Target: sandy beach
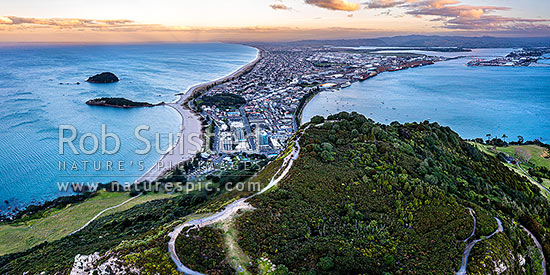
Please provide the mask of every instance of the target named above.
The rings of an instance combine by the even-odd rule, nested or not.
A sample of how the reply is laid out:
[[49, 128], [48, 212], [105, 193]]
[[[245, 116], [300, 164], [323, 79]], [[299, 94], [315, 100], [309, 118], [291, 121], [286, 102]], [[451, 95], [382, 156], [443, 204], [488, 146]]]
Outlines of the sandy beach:
[[209, 82], [196, 85], [192, 87], [185, 93], [178, 94], [179, 98], [174, 102], [165, 104], [175, 109], [180, 114], [182, 121], [180, 128], [179, 137], [175, 145], [155, 163], [156, 164], [135, 181], [137, 182], [148, 181], [154, 181], [179, 164], [193, 158], [197, 153], [202, 151], [202, 149], [205, 144], [205, 140], [199, 115], [189, 108], [188, 101], [197, 93], [203, 92], [212, 87], [234, 79], [251, 70], [261, 58], [263, 53], [258, 49], [256, 58], [254, 60], [230, 74], [222, 78]]

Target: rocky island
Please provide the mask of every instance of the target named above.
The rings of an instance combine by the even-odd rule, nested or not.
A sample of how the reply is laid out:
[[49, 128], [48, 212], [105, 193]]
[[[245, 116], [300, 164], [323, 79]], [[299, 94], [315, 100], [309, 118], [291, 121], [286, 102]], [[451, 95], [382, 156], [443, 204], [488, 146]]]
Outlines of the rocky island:
[[153, 104], [146, 102], [137, 102], [123, 98], [114, 98], [104, 97], [102, 98], [87, 100], [86, 105], [101, 106], [109, 107], [124, 108], [149, 107], [159, 106], [164, 104], [164, 102], [162, 102], [157, 104]]
[[92, 76], [87, 79], [86, 82], [94, 83], [98, 83], [102, 84], [107, 83], [111, 83], [118, 82], [119, 80], [119, 78], [114, 74], [110, 72], [103, 72], [103, 73]]

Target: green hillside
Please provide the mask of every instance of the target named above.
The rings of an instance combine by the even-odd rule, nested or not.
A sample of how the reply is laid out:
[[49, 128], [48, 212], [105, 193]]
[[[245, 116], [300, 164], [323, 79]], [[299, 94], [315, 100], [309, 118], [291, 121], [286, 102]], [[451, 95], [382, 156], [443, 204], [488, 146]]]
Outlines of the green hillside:
[[[447, 128], [428, 123], [402, 125], [395, 123], [389, 126], [374, 123], [361, 115], [342, 113], [328, 118], [329, 122], [309, 128], [299, 141], [303, 149], [286, 179], [273, 191], [253, 199], [252, 204], [257, 209], [238, 218], [239, 245], [253, 260], [249, 269], [258, 271], [256, 264], [268, 260], [276, 266], [284, 265], [291, 273], [316, 274], [449, 274], [458, 271], [465, 246], [464, 240], [472, 233], [473, 221], [467, 208], [475, 210], [477, 221], [476, 238], [489, 235], [497, 229], [496, 216], [503, 222], [504, 232], [476, 244], [471, 252], [468, 273], [490, 274], [503, 264], [510, 273], [541, 274], [541, 257], [534, 243], [520, 227], [519, 223], [530, 229], [542, 241], [547, 255], [550, 247], [547, 237], [548, 223], [548, 203], [539, 192], [538, 188], [500, 163], [496, 158], [485, 155]], [[314, 118], [315, 123], [321, 122], [322, 118]]]

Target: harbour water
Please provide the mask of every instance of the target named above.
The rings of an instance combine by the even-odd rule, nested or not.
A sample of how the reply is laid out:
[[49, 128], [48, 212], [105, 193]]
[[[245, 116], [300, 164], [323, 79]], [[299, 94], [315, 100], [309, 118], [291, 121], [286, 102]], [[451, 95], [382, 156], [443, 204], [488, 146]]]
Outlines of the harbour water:
[[426, 54], [450, 57], [461, 56], [465, 57], [423, 67], [393, 72], [386, 72], [366, 81], [356, 83], [349, 87], [336, 92], [321, 92], [308, 103], [303, 112], [303, 122], [307, 122], [315, 115], [327, 115], [345, 111], [356, 111], [379, 122], [388, 124], [393, 121], [408, 122], [428, 120], [449, 126], [464, 138], [486, 137], [486, 133], [500, 138], [505, 133], [512, 140], [517, 140], [517, 136], [522, 136], [527, 140], [540, 139], [544, 142], [550, 143], [550, 66], [518, 67], [469, 67], [465, 65], [474, 57], [490, 59], [495, 57], [504, 56], [513, 49], [480, 49], [470, 52], [452, 53], [420, 52]]
[[[161, 149], [167, 149], [170, 132], [174, 135], [178, 132], [181, 119], [176, 111], [166, 106], [147, 108], [124, 109], [90, 106], [84, 104], [87, 100], [100, 97], [122, 97], [136, 101], [145, 101], [153, 103], [174, 101], [177, 93], [184, 92], [193, 85], [217, 79], [231, 73], [254, 59], [257, 53], [256, 49], [238, 45], [216, 43], [197, 44], [101, 45], [9, 45], [0, 47], [0, 61], [3, 65], [0, 71], [0, 109], [0, 211], [12, 211], [31, 203], [35, 203], [70, 193], [59, 189], [59, 183], [106, 183], [112, 181], [131, 182], [140, 176], [158, 160], [161, 155], [154, 149], [144, 155], [136, 154], [135, 150], [144, 149], [147, 145], [135, 136], [134, 131], [137, 126], [144, 125], [151, 128], [139, 133], [153, 144], [158, 132]], [[88, 155], [79, 150], [79, 139], [86, 133], [91, 133], [99, 137], [101, 147], [101, 126], [106, 125], [107, 132], [116, 134], [120, 139], [120, 150], [114, 154], [102, 154], [100, 149], [97, 153]], [[79, 154], [74, 154], [68, 146], [64, 146], [64, 154], [59, 154], [59, 125], [71, 125], [77, 129], [78, 135], [75, 143]], [[111, 84], [93, 84], [85, 82], [87, 77], [105, 71], [113, 72], [120, 78], [120, 82]], [[92, 149], [94, 144], [91, 137], [84, 141], [85, 149]], [[115, 145], [114, 139], [107, 139], [107, 149], [113, 149]], [[107, 168], [108, 162], [112, 163], [111, 169]], [[64, 136], [71, 136], [69, 130]]]

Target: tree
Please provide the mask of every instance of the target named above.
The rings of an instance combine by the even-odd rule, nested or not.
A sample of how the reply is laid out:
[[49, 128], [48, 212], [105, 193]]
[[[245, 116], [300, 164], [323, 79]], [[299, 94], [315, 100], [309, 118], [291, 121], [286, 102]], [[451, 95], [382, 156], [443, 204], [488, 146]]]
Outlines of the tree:
[[289, 270], [286, 266], [281, 264], [282, 265], [278, 265], [274, 271], [273, 274], [278, 275], [285, 275], [290, 274]]
[[520, 145], [524, 142], [524, 138], [522, 136], [518, 136], [518, 144], [520, 144]]
[[502, 138], [506, 143], [506, 139], [509, 137], [505, 134], [504, 135], [503, 133]]
[[520, 147], [516, 147], [515, 149], [515, 153], [519, 160], [525, 163], [528, 163], [531, 157], [531, 155], [529, 151], [524, 148]]
[[334, 266], [334, 263], [332, 258], [330, 257], [325, 257], [321, 258], [317, 265], [319, 269], [324, 270], [322, 271], [327, 271], [331, 270]]
[[319, 124], [323, 123], [325, 119], [324, 118], [324, 117], [316, 115], [317, 116], [312, 117], [311, 122], [314, 124]]
[[487, 135], [486, 133], [487, 141], [489, 141], [490, 140], [492, 135], [489, 133]]

